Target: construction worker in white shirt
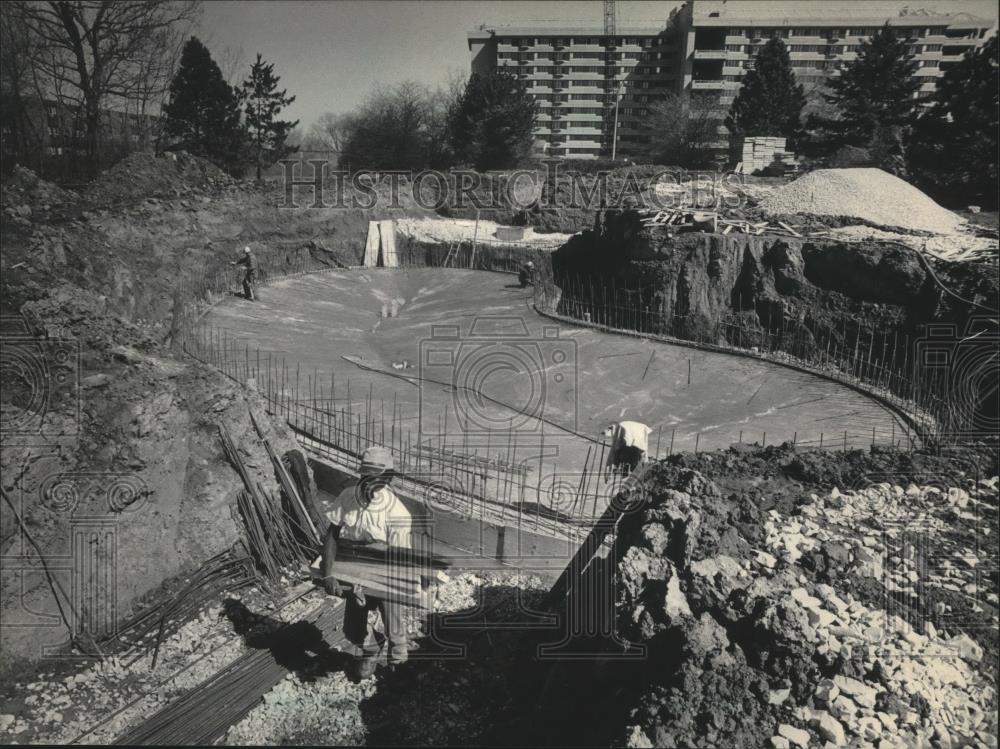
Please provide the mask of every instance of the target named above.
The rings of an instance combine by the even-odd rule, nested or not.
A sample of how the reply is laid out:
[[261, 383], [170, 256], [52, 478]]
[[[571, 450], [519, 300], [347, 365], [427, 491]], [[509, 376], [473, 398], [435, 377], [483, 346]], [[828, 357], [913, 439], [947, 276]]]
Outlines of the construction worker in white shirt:
[[626, 475], [635, 471], [641, 464], [645, 463], [648, 452], [648, 439], [652, 429], [643, 423], [632, 421], [621, 421], [610, 424], [601, 434], [610, 438], [610, 446], [606, 466], [606, 473], [616, 470]]
[[405, 662], [410, 648], [403, 615], [403, 604], [397, 601], [368, 599], [359, 585], [345, 596], [335, 576], [335, 560], [338, 543], [361, 544], [380, 542], [392, 547], [412, 549], [412, 515], [389, 486], [395, 474], [392, 454], [387, 448], [371, 447], [363, 453], [358, 484], [344, 489], [328, 508], [327, 516], [330, 522], [324, 545], [321, 568], [327, 593], [345, 597], [344, 632], [347, 639], [354, 646], [358, 679], [366, 679], [374, 674], [381, 648], [376, 645], [373, 629], [369, 627], [369, 613], [377, 611], [381, 615], [385, 638], [389, 645], [388, 663], [392, 666]]

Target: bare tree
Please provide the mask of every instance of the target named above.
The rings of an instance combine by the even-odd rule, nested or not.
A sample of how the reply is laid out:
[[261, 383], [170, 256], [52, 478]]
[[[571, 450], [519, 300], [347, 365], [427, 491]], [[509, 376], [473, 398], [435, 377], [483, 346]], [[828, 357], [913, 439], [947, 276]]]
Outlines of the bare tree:
[[35, 50], [29, 29], [15, 11], [17, 6], [13, 3], [0, 3], [0, 94], [4, 119], [7, 124], [6, 130], [12, 142], [4, 143], [3, 151], [23, 153], [31, 149], [39, 131], [31, 120], [31, 112], [26, 104], [35, 83], [32, 67]]
[[725, 137], [722, 122], [725, 112], [716, 102], [704, 96], [669, 94], [650, 108], [650, 115], [642, 127], [646, 140], [645, 154], [654, 163], [675, 165], [687, 168], [703, 168], [711, 165], [719, 141]]
[[339, 114], [331, 112], [324, 113], [313, 123], [303, 141], [303, 147], [308, 150], [321, 151], [342, 152], [351, 133], [353, 118], [351, 114]]
[[456, 161], [456, 156], [450, 142], [448, 129], [450, 120], [464, 93], [469, 75], [460, 69], [450, 69], [446, 82], [433, 91], [428, 97], [428, 126], [431, 136], [428, 146], [429, 151], [428, 158], [430, 166], [440, 168], [449, 166]]
[[159, 90], [163, 77], [170, 74], [159, 57], [172, 30], [196, 17], [200, 6], [197, 0], [146, 0], [142, 3], [123, 0], [50, 0], [46, 2], [17, 2], [13, 10], [34, 36], [39, 47], [36, 64], [55, 90], [72, 102], [82, 114], [87, 155], [92, 168], [96, 166], [101, 136], [101, 112], [109, 100], [117, 97], [124, 101], [148, 100]]
[[[242, 46], [236, 48], [226, 45], [218, 55], [218, 63], [221, 71], [226, 82], [235, 88], [240, 86], [246, 73], [247, 63], [246, 54]], [[211, 45], [211, 39], [206, 43]]]
[[137, 116], [137, 129], [135, 134], [139, 142], [144, 146], [160, 140], [160, 119], [148, 116], [160, 112], [169, 95], [169, 86], [178, 66], [182, 49], [190, 31], [189, 24], [179, 24], [163, 29], [156, 33], [159, 40], [149, 46], [148, 53], [144, 59], [140, 59], [136, 69], [136, 92], [131, 102], [126, 102], [126, 111], [133, 110]]

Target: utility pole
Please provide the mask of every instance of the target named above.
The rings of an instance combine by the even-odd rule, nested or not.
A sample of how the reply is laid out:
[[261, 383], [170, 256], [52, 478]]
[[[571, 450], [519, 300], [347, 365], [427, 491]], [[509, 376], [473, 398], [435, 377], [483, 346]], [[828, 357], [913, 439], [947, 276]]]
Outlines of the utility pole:
[[612, 147], [611, 160], [614, 161], [616, 157], [617, 133], [619, 113], [619, 107], [625, 83], [625, 78], [619, 84], [616, 93], [615, 109], [612, 142]]

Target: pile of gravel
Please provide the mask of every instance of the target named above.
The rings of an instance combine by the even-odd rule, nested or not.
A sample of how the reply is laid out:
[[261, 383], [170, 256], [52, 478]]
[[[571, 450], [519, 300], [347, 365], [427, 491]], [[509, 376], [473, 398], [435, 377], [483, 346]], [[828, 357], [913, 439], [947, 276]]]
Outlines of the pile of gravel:
[[939, 234], [951, 234], [959, 231], [962, 221], [957, 215], [940, 206], [919, 190], [901, 179], [877, 168], [818, 169], [772, 192], [761, 200], [760, 207], [767, 216], [805, 215], [855, 219], [873, 226]]

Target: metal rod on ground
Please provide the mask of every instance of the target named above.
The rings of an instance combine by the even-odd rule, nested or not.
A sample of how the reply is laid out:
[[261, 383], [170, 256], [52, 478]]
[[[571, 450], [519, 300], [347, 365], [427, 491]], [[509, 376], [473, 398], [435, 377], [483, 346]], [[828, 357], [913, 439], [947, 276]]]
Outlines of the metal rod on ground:
[[587, 473], [588, 466], [592, 449], [592, 445], [588, 445], [583, 468], [570, 512], [570, 517], [575, 516], [577, 510], [577, 506], [583, 494]]

